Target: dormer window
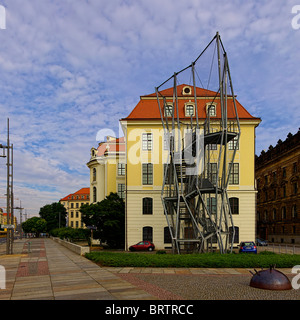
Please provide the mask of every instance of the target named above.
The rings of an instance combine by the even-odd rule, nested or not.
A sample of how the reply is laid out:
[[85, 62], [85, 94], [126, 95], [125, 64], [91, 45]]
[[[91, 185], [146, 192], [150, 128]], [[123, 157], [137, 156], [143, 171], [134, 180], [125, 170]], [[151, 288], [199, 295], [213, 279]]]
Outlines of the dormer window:
[[206, 105], [207, 115], [209, 115], [211, 117], [216, 117], [216, 104], [214, 103], [207, 103]]
[[165, 113], [165, 116], [168, 117], [172, 117], [173, 115], [173, 105], [169, 104], [171, 105], [165, 105], [164, 109]]
[[182, 91], [182, 95], [191, 95], [192, 94], [192, 90], [190, 86], [187, 86], [183, 87]]
[[195, 106], [192, 104], [186, 104], [185, 107], [185, 116], [187, 117], [194, 116], [195, 112]]

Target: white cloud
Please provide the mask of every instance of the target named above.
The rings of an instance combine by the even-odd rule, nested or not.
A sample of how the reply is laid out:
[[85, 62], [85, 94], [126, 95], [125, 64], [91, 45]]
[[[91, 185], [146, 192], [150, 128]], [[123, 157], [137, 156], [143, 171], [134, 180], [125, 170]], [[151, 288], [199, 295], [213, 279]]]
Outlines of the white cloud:
[[[0, 54], [1, 90], [0, 109], [3, 119], [0, 125], [0, 141], [5, 138], [5, 119], [9, 116], [11, 120], [11, 136], [16, 152], [16, 189], [26, 204], [33, 202], [35, 207], [53, 199], [57, 199], [86, 185], [88, 170], [85, 165], [89, 158], [89, 148], [97, 145], [96, 134], [100, 129], [109, 128], [117, 132], [119, 119], [128, 115], [138, 101], [140, 95], [152, 93], [155, 87], [175, 72], [190, 64], [218, 30], [228, 54], [235, 91], [240, 102], [255, 116], [261, 117], [263, 121], [257, 130], [257, 152], [286, 137], [287, 131], [297, 131], [299, 124], [299, 110], [300, 93], [298, 89], [299, 75], [296, 71], [299, 64], [300, 32], [291, 28], [293, 1], [278, 2], [230, 1], [191, 0], [187, 2], [176, 0], [107, 1], [91, 0], [40, 1], [2, 0], [7, 9], [7, 30], [0, 30], [1, 49]], [[50, 189], [43, 190], [42, 185], [47, 185]]]

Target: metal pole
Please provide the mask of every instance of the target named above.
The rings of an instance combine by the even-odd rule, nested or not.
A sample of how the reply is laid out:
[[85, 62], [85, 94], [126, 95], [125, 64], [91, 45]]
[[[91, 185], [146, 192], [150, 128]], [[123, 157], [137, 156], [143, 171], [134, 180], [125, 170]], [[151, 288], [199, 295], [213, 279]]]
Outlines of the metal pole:
[[21, 200], [20, 203], [20, 239], [24, 238], [23, 237], [22, 222], [23, 218], [22, 220], [23, 217], [22, 216], [23, 212], [22, 214], [22, 209], [23, 209], [21, 205]]
[[[11, 162], [10, 166], [11, 172], [10, 176], [11, 180], [10, 188], [11, 194], [10, 198], [11, 202], [11, 223], [14, 227], [15, 226], [14, 221], [14, 201], [13, 184], [13, 143], [11, 146]], [[15, 229], [13, 227], [11, 230], [11, 254], [13, 254], [13, 250], [14, 234]]]
[[[9, 119], [7, 119], [7, 164], [6, 162], [7, 168], [7, 191], [6, 195], [7, 197], [6, 201], [7, 205], [6, 204], [7, 210], [6, 208], [7, 214], [7, 223], [8, 225], [11, 224], [10, 207], [11, 202], [10, 199], [11, 194], [10, 191], [10, 185], [9, 181], [10, 175], [10, 152], [9, 148], [10, 144], [9, 137]], [[7, 235], [6, 250], [6, 254], [11, 254], [11, 231], [8, 227], [7, 230]]]

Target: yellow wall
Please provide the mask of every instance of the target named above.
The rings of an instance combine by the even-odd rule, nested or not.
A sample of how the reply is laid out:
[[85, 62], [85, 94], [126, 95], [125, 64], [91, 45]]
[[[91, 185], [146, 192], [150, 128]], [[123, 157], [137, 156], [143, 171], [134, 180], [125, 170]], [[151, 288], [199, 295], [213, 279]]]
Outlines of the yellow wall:
[[116, 187], [117, 168], [115, 159], [113, 159], [107, 161], [106, 172], [107, 176], [106, 181], [107, 179], [107, 187], [106, 196], [110, 194], [112, 192], [117, 192]]
[[[97, 187], [97, 202], [101, 201], [112, 192], [118, 192], [118, 183], [125, 183], [125, 176], [118, 176], [118, 162], [121, 161], [122, 163], [122, 158], [111, 156], [107, 157], [103, 156], [99, 158], [91, 160], [88, 164], [88, 166], [90, 169], [90, 203], [93, 203], [93, 187]], [[93, 179], [93, 169], [96, 168], [96, 180]]]
[[[153, 241], [156, 245], [156, 249], [161, 249], [171, 246], [163, 243], [163, 228], [167, 226], [166, 219], [164, 215], [161, 199], [161, 192], [163, 177], [163, 157], [165, 160], [166, 154], [162, 151], [163, 143], [163, 132], [161, 122], [147, 122], [149, 123], [128, 122], [126, 128], [127, 175], [127, 201], [126, 205], [127, 215], [127, 247], [142, 240], [142, 228], [150, 225], [153, 229]], [[234, 225], [239, 227], [239, 241], [246, 241], [255, 240], [255, 202], [256, 192], [254, 187], [255, 135], [255, 128], [258, 124], [258, 122], [241, 121], [241, 134], [239, 144], [234, 163], [239, 163], [239, 185], [228, 185], [229, 197], [238, 197], [240, 210], [239, 215], [233, 215]], [[142, 163], [153, 162], [153, 185], [145, 186], [142, 185]], [[153, 133], [153, 146], [152, 151], [142, 151], [142, 134], [147, 132]], [[142, 215], [142, 198], [149, 196], [153, 198], [153, 215]], [[228, 157], [232, 156], [233, 151], [228, 150]]]

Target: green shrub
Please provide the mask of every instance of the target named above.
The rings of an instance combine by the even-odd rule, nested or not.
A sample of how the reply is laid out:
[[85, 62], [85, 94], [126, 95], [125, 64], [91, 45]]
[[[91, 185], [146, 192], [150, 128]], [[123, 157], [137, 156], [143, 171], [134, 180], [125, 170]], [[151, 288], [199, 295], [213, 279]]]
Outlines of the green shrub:
[[159, 250], [155, 252], [157, 253], [155, 254], [166, 254], [166, 251], [164, 250]]
[[50, 235], [55, 236], [53, 237], [58, 237], [61, 239], [67, 239], [72, 242], [72, 241], [77, 240], [88, 240], [88, 239], [90, 235], [90, 230], [86, 229], [80, 228], [75, 229], [70, 227], [66, 227], [62, 228], [57, 228], [50, 231]]
[[300, 255], [274, 254], [259, 254], [255, 255], [251, 254], [223, 254], [223, 255], [214, 253], [192, 254], [184, 254], [180, 255], [174, 254], [161, 254], [133, 253], [124, 252], [120, 253], [110, 252], [93, 252], [86, 254], [87, 258], [103, 266], [122, 267], [165, 267], [210, 268], [267, 268], [271, 265], [276, 265], [277, 268], [289, 268], [300, 264]]
[[263, 255], [275, 255], [277, 254], [271, 251], [262, 251], [258, 254]]

